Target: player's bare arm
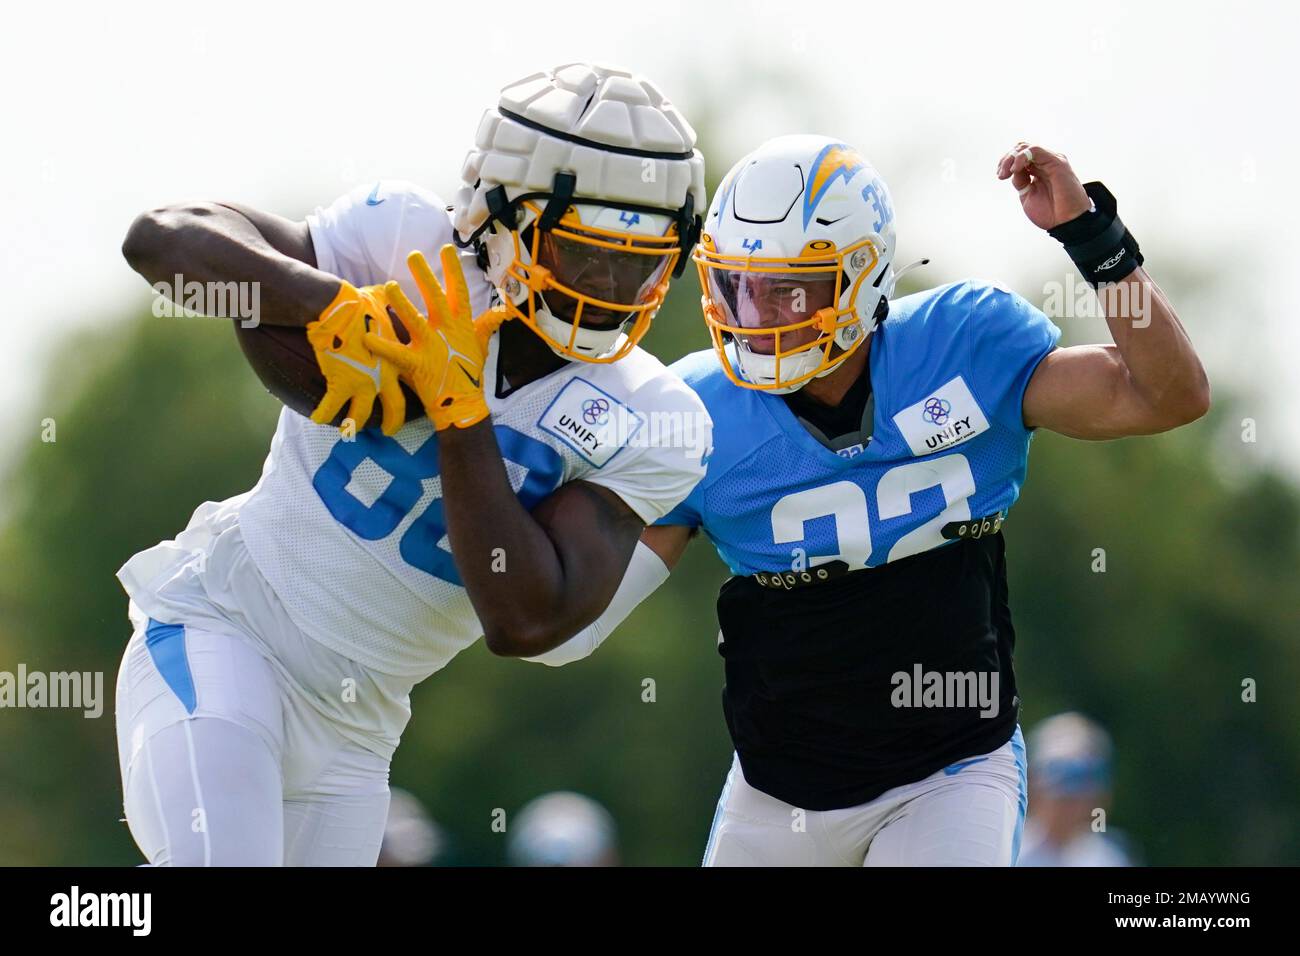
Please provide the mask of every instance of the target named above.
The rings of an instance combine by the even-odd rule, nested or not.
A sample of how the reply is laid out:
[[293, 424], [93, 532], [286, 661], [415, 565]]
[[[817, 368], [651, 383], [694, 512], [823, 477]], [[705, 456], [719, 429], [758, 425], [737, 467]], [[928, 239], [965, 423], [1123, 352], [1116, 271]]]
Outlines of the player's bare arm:
[[365, 342], [379, 356], [394, 364], [422, 401], [438, 432], [445, 523], [458, 570], [482, 627], [488, 648], [501, 656], [534, 656], [549, 651], [595, 620], [608, 605], [622, 579], [645, 522], [613, 492], [586, 482], [566, 483], [529, 513], [511, 485], [483, 391], [487, 341], [505, 313], [494, 309], [474, 320], [465, 278], [455, 247], [448, 245], [440, 253], [446, 291], [421, 254], [413, 253], [407, 261], [427, 308], [428, 318], [417, 311], [394, 281], [384, 291], [412, 338], [407, 346], [368, 335]]
[[212, 202], [190, 202], [163, 206], [140, 214], [131, 224], [121, 250], [131, 267], [150, 282], [170, 285], [178, 273], [188, 282], [258, 282], [260, 287], [260, 321], [275, 325], [304, 326], [318, 317], [336, 296], [340, 280], [316, 268], [316, 258], [307, 224], [235, 204]]
[[391, 436], [405, 421], [405, 400], [397, 381], [396, 370], [377, 360], [359, 341], [372, 327], [389, 340], [396, 340], [387, 308], [374, 287], [360, 289], [316, 268], [316, 257], [306, 222], [297, 222], [237, 205], [202, 202], [162, 207], [136, 217], [121, 248], [128, 263], [151, 283], [170, 287], [174, 276], [182, 276], [185, 283], [254, 283], [259, 291], [258, 324], [305, 328], [327, 387], [310, 417], [319, 424], [330, 423], [346, 412], [345, 421], [369, 423], [377, 400], [382, 399], [382, 429]]
[[511, 488], [496, 438], [487, 419], [467, 429], [450, 428], [439, 437], [446, 524], [456, 563], [482, 626], [489, 650], [502, 656], [532, 656], [549, 651], [595, 620], [605, 610], [618, 587], [644, 525], [641, 519], [612, 491], [580, 480], [562, 486], [529, 513]]
[[[589, 656], [608, 638], [631, 613], [666, 581], [698, 529], [682, 525], [655, 525], [646, 526], [626, 563], [626, 570], [608, 605], [595, 620], [569, 639], [547, 652], [531, 656], [534, 661], [552, 666], [562, 666]], [[541, 507], [534, 514], [540, 518]]]
[[645, 529], [641, 536], [641, 541], [659, 557], [670, 571], [674, 569], [693, 537], [698, 533], [696, 529], [683, 525], [655, 525]]
[[[1128, 259], [1134, 267], [1126, 274], [1098, 284], [1098, 294], [1115, 344], [1078, 346], [1055, 349], [1041, 361], [1029, 383], [1023, 401], [1023, 418], [1027, 427], [1044, 427], [1075, 438], [1099, 440], [1158, 433], [1195, 421], [1209, 409], [1210, 389], [1206, 373], [1169, 300], [1141, 265]], [[1002, 157], [997, 172], [999, 179], [1010, 179], [1018, 191], [1025, 214], [1037, 227], [1050, 231], [1090, 213], [1093, 202], [1065, 157], [1042, 147], [1022, 143]]]

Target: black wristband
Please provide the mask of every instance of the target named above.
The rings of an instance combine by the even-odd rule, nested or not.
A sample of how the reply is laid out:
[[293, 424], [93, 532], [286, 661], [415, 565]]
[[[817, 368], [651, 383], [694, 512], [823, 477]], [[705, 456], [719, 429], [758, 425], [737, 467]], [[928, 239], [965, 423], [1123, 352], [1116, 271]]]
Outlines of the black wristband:
[[1084, 187], [1095, 208], [1048, 231], [1051, 236], [1061, 242], [1087, 282], [1095, 288], [1099, 283], [1119, 281], [1142, 264], [1144, 260], [1137, 242], [1118, 217], [1116, 199], [1100, 181], [1086, 183]]

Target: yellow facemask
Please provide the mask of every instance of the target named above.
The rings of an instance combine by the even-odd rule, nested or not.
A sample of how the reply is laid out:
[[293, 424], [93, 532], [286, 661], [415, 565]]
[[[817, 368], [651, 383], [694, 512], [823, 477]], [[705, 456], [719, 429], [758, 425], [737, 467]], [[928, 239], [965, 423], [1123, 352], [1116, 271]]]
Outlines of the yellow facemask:
[[[871, 241], [863, 241], [839, 251], [830, 240], [809, 241], [796, 258], [720, 255], [710, 235], [702, 235], [693, 257], [699, 271], [705, 322], [724, 371], [733, 383], [746, 389], [787, 392], [836, 368], [868, 338], [855, 306], [861, 284], [875, 269], [878, 253]], [[845, 296], [845, 282], [848, 275], [858, 276]], [[726, 347], [729, 340], [736, 344], [731, 354]]]
[[[520, 205], [532, 220], [526, 245], [520, 230], [511, 230], [512, 260], [505, 271], [505, 309], [509, 316], [519, 319], [558, 353], [574, 360], [602, 364], [617, 361], [627, 355], [644, 337], [667, 292], [671, 276], [682, 250], [675, 224], [664, 235], [655, 236], [582, 224], [577, 210], [571, 206], [552, 229], [542, 230], [537, 224], [542, 209], [527, 200]], [[516, 304], [521, 289], [528, 293]]]

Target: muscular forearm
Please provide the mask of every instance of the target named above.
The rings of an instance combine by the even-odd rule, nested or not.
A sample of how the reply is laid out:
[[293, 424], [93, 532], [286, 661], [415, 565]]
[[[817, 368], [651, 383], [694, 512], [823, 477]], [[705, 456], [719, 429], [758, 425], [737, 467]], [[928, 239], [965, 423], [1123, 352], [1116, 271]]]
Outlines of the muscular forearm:
[[1179, 424], [1200, 416], [1209, 405], [1209, 385], [1205, 370], [1185, 330], [1166, 296], [1140, 265], [1121, 281], [1101, 286], [1098, 293], [1112, 336], [1126, 368], [1131, 384], [1155, 415]]
[[411, 342], [402, 344], [367, 334], [366, 345], [401, 369], [404, 380], [415, 389], [436, 429], [443, 518], [456, 568], [480, 622], [489, 650], [504, 656], [542, 655], [596, 619], [615, 594], [646, 520], [628, 501], [643, 501], [634, 475], [611, 479], [613, 468], [600, 476], [563, 482], [564, 459], [548, 445], [504, 427], [501, 435], [527, 443], [511, 457], [518, 463], [521, 453], [529, 472], [517, 496], [509, 477], [484, 387], [493, 322], [487, 317], [476, 323], [457, 248], [447, 243], [439, 252], [444, 277], [440, 280], [418, 252], [407, 259], [428, 311], [427, 320], [394, 290], [390, 302], [411, 333]]
[[302, 326], [317, 318], [338, 292], [340, 280], [274, 248], [244, 215], [229, 207], [213, 203], [196, 203], [161, 208], [140, 215], [133, 223], [123, 244], [123, 253], [131, 267], [151, 283], [173, 288], [177, 274], [185, 282], [246, 282], [258, 284], [260, 321], [269, 324]]
[[1099, 440], [1163, 432], [1200, 418], [1209, 407], [1209, 387], [1205, 372], [1168, 299], [1142, 267], [1143, 258], [1137, 241], [1118, 216], [1118, 201], [1101, 182], [1082, 184], [1064, 155], [1022, 141], [999, 161], [997, 177], [1011, 180], [1028, 220], [1060, 242], [1083, 276], [1096, 289], [1115, 344], [1056, 348], [1039, 360], [1023, 396], [1023, 418], [1027, 428], [1045, 427], [1072, 437]]
[[620, 585], [609, 605], [599, 617], [568, 640], [549, 651], [526, 659], [552, 666], [562, 666], [591, 655], [637, 607], [668, 579], [670, 570], [662, 558], [642, 541], [636, 547]]
[[482, 625], [488, 646], [496, 653], [545, 652], [589, 622], [565, 620], [564, 576], [559, 553], [546, 532], [523, 506], [510, 485], [490, 419], [467, 428], [448, 428], [439, 432], [439, 452], [446, 524], [455, 563]]

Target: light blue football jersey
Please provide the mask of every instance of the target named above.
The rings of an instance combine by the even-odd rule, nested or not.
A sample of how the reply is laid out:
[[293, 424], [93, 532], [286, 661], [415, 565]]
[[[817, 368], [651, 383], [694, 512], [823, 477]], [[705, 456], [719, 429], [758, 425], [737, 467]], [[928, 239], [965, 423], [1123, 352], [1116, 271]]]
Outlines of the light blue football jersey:
[[1016, 500], [1025, 478], [1032, 432], [1022, 422], [1022, 396], [1037, 364], [1055, 346], [1061, 331], [1025, 298], [988, 282], [964, 281], [897, 299], [870, 343], [869, 364], [875, 405], [872, 436], [865, 448], [832, 451], [812, 436], [778, 395], [737, 387], [726, 377], [713, 350], [689, 354], [671, 367], [698, 393], [713, 418], [713, 448], [705, 476], [682, 503], [657, 523], [700, 527], [734, 574], [799, 570], [839, 559], [852, 568], [873, 567], [953, 542], [940, 533], [945, 524], [1006, 512]]

